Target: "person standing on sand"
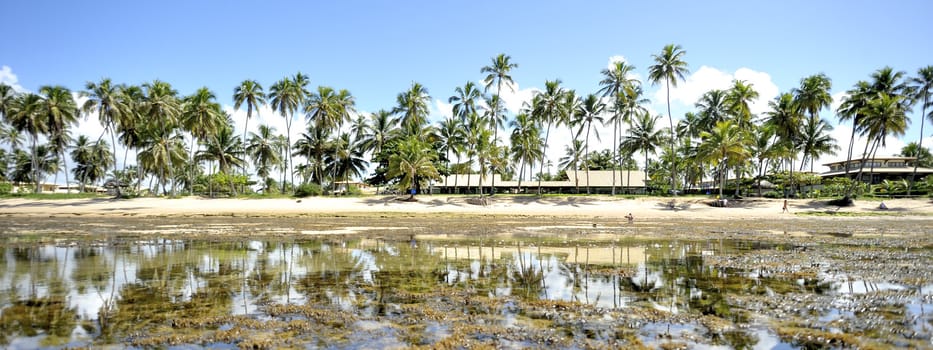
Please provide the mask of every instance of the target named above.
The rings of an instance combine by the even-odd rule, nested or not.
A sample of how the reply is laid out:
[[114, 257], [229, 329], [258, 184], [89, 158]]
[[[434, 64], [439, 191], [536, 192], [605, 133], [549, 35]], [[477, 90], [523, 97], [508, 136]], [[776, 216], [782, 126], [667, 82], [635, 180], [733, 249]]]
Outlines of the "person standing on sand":
[[634, 218], [632, 214], [633, 213], [629, 213], [629, 214], [625, 216], [625, 217], [630, 225], [631, 223], [632, 225]]
[[787, 200], [785, 199], [783, 203], [782, 213], [784, 213], [788, 212], [787, 204], [788, 204]]

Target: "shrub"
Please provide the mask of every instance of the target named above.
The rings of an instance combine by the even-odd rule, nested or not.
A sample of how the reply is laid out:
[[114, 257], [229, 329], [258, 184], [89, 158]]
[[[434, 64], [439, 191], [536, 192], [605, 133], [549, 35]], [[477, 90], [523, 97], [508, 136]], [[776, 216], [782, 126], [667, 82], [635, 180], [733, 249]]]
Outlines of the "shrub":
[[323, 192], [320, 186], [316, 184], [310, 183], [308, 184], [303, 184], [297, 187], [295, 194], [296, 198], [297, 197], [320, 196]]
[[761, 195], [766, 198], [782, 198], [783, 196], [781, 192], [773, 190], [766, 192]]
[[13, 186], [11, 183], [5, 182], [4, 183], [0, 183], [0, 195], [7, 195], [11, 193], [12, 191]]

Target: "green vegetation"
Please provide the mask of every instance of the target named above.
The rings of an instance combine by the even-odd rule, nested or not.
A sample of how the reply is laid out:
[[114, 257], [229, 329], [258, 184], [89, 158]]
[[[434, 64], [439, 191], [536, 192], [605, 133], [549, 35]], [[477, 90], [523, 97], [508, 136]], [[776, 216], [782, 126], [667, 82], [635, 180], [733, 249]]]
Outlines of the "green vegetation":
[[[366, 116], [356, 111], [356, 99], [348, 90], [325, 86], [312, 87], [310, 76], [298, 71], [265, 87], [255, 80], [242, 80], [231, 95], [235, 109], [246, 108], [245, 126], [266, 104], [287, 123], [284, 131], [265, 125], [237, 134], [234, 120], [221, 109], [220, 97], [204, 86], [186, 96], [159, 79], [133, 86], [105, 79], [87, 82], [81, 92], [54, 85], [41, 86], [36, 93], [16, 91], [0, 83], [0, 181], [29, 184], [32, 192], [40, 192], [42, 182], [56, 181], [63, 172], [65, 183], [78, 184], [83, 191], [108, 184], [122, 196], [191, 194], [234, 197], [258, 192], [309, 195], [347, 194], [344, 185], [359, 182], [403, 192], [420, 189], [447, 174], [468, 174], [468, 184], [452, 184], [471, 193], [491, 194], [497, 185], [479, 174], [500, 174], [502, 179], [516, 179], [521, 192], [542, 194], [541, 180], [562, 178], [571, 171], [578, 175], [575, 193], [591, 193], [589, 170], [643, 171], [648, 180], [643, 192], [658, 195], [676, 194], [715, 181], [720, 196], [742, 196], [766, 179], [779, 187], [767, 196], [842, 197], [849, 199], [859, 195], [906, 196], [931, 194], [932, 182], [912, 175], [867, 187], [861, 181], [873, 168], [851, 169], [846, 176], [813, 190], [822, 180], [813, 173], [816, 159], [845, 149], [847, 159], [871, 160], [890, 137], [902, 137], [917, 108], [922, 132], [926, 119], [933, 118], [930, 95], [933, 90], [933, 66], [922, 67], [914, 77], [889, 67], [880, 68], [849, 89], [835, 112], [840, 122], [852, 123], [852, 134], [847, 143], [831, 138], [832, 125], [819, 114], [832, 105], [832, 80], [824, 74], [807, 75], [794, 87], [769, 102], [767, 111], [755, 114], [750, 106], [760, 95], [753, 84], [737, 79], [727, 88], [705, 92], [695, 103], [695, 109], [679, 118], [671, 115], [670, 96], [666, 96], [667, 115], [653, 115], [634, 66], [620, 61], [601, 71], [601, 81], [589, 92], [566, 89], [559, 80], [544, 81], [544, 88], [517, 110], [509, 110], [502, 99], [503, 89], [513, 89], [518, 62], [502, 52], [479, 70], [483, 87], [471, 81], [452, 90], [452, 116], [435, 124], [430, 123], [432, 94], [417, 81], [396, 96], [396, 104]], [[685, 48], [671, 43], [652, 56], [646, 81], [670, 89], [690, 72]], [[569, 128], [571, 141], [559, 159], [546, 159], [556, 128]], [[103, 134], [70, 136], [79, 117], [96, 115], [103, 128]], [[930, 153], [920, 140], [906, 145], [900, 155], [918, 157], [917, 166], [930, 166]], [[591, 149], [593, 138], [610, 138], [612, 146], [605, 149]], [[869, 140], [863, 150], [853, 149], [857, 135]], [[73, 91], [85, 96], [85, 104], [78, 106]], [[537, 179], [537, 190], [520, 188]], [[118, 145], [127, 151], [118, 155]]]

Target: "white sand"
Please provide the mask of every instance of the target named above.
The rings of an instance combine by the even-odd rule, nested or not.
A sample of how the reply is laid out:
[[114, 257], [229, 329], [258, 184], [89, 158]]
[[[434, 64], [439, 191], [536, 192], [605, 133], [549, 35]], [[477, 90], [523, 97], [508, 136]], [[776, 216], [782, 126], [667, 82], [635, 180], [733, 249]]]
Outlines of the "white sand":
[[54, 200], [0, 199], [0, 216], [61, 216], [65, 215], [98, 216], [182, 216], [205, 215], [268, 216], [288, 216], [324, 214], [351, 214], [358, 215], [392, 213], [421, 215], [438, 214], [461, 215], [560, 216], [624, 219], [625, 214], [632, 213], [636, 220], [648, 220], [672, 218], [718, 220], [768, 218], [773, 219], [811, 217], [792, 214], [811, 212], [828, 212], [849, 213], [866, 218], [875, 218], [877, 214], [908, 218], [933, 219], [933, 201], [926, 199], [897, 199], [885, 201], [890, 210], [878, 210], [879, 201], [857, 200], [855, 206], [842, 208], [826, 205], [827, 200], [788, 200], [789, 214], [782, 213], [783, 199], [747, 199], [739, 202], [730, 201], [730, 208], [709, 207], [711, 199], [691, 198], [679, 198], [674, 211], [666, 207], [671, 198], [649, 198], [625, 199], [602, 196], [539, 197], [529, 196], [498, 196], [490, 198], [487, 206], [470, 204], [478, 200], [470, 197], [437, 195], [431, 196], [417, 196], [418, 202], [397, 201], [394, 197], [315, 198], [293, 199], [208, 199], [189, 197], [177, 199], [145, 198], [126, 200], [94, 199]]

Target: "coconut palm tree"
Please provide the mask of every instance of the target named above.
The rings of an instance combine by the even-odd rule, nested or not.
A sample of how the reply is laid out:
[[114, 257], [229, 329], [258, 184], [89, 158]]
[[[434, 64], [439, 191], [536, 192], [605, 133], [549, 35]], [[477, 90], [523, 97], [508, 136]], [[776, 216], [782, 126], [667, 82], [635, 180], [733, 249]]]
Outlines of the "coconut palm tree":
[[654, 153], [658, 145], [664, 141], [664, 136], [663, 131], [656, 129], [656, 124], [660, 116], [652, 117], [648, 112], [637, 115], [633, 120], [633, 124], [630, 127], [630, 134], [624, 138], [620, 146], [630, 153], [643, 152], [645, 157], [645, 193], [648, 194], [648, 182], [649, 154]]
[[[246, 149], [248, 154], [256, 166], [257, 176], [263, 179], [264, 184], [268, 183], [267, 179], [271, 173], [274, 166], [281, 162], [280, 152], [286, 146], [281, 143], [275, 135], [275, 128], [267, 125], [260, 125], [257, 133], [250, 133], [249, 142]], [[268, 188], [264, 185], [263, 191], [267, 192]]]
[[[845, 172], [845, 177], [849, 178], [850, 163], [853, 155], [853, 149], [855, 141], [855, 135], [862, 132], [862, 122], [869, 102], [872, 97], [871, 87], [869, 83], [865, 81], [858, 81], [853, 89], [848, 90], [840, 105], [837, 109], [837, 117], [841, 123], [852, 119], [852, 129], [847, 154]], [[850, 194], [846, 194], [847, 201]]]
[[795, 105], [801, 110], [801, 114], [805, 112], [809, 114], [810, 118], [815, 118], [822, 109], [830, 106], [832, 102], [832, 98], [830, 94], [831, 86], [831, 81], [829, 77], [822, 73], [801, 79], [800, 87], [792, 90]]
[[705, 131], [701, 133], [701, 137], [702, 141], [698, 148], [698, 156], [709, 162], [714, 166], [719, 167], [718, 171], [720, 179], [719, 194], [719, 198], [723, 198], [723, 190], [725, 186], [725, 175], [730, 165], [741, 164], [750, 156], [749, 147], [751, 140], [748, 133], [744, 131], [731, 120], [718, 122], [710, 131]]
[[[575, 189], [579, 184], [578, 177], [576, 176], [581, 160], [584, 156], [585, 149], [584, 151], [583, 141], [581, 140], [573, 139], [570, 144], [564, 146], [564, 157], [559, 158], [558, 167], [565, 172], [573, 169], [575, 176]], [[579, 193], [578, 188], [575, 192]]]
[[[621, 121], [627, 125], [631, 125], [634, 118], [649, 111], [643, 106], [651, 101], [643, 97], [644, 93], [640, 82], [635, 79], [634, 83], [627, 86], [617, 96], [617, 108], [621, 109]], [[621, 146], [623, 138], [620, 132], [618, 141], [615, 141], [614, 147], [621, 152], [626, 150]], [[626, 185], [630, 188], [630, 171], [632, 167], [626, 167], [627, 176]], [[632, 158], [632, 152], [623, 152], [628, 154], [623, 158]]]
[[[212, 138], [225, 127], [225, 115], [220, 106], [215, 100], [215, 94], [206, 87], [201, 87], [195, 93], [187, 97], [183, 100], [182, 109], [180, 117], [181, 126], [191, 134], [191, 142], [189, 152], [189, 163], [193, 166], [197, 164], [195, 161], [195, 154], [202, 143]], [[193, 177], [189, 166], [189, 170], [186, 175], [189, 184], [193, 184]], [[193, 188], [189, 186], [189, 194], [193, 192]]]
[[[602, 115], [606, 108], [606, 104], [602, 102], [600, 98], [594, 94], [589, 94], [584, 100], [577, 110], [575, 114], [576, 124], [580, 124], [580, 128], [576, 134], [580, 134], [585, 129], [585, 135], [584, 168], [586, 176], [586, 188], [587, 194], [590, 194], [588, 157], [589, 153], [589, 140], [593, 122], [596, 121], [602, 124], [603, 120]], [[598, 130], [593, 130], [596, 137], [599, 141], [599, 135]]]
[[444, 152], [446, 161], [446, 173], [444, 187], [448, 188], [447, 179], [452, 173], [451, 160], [450, 155], [452, 151], [459, 161], [459, 155], [465, 146], [464, 136], [465, 137], [464, 128], [459, 118], [455, 117], [451, 117], [441, 121], [438, 128], [438, 132], [440, 137], [440, 152]]
[[[624, 110], [622, 104], [625, 94], [624, 89], [628, 88], [634, 85], [638, 84], [638, 80], [630, 77], [635, 68], [623, 61], [613, 62], [610, 68], [605, 69], [601, 71], [603, 78], [599, 83], [601, 87], [598, 91], [602, 97], [608, 97], [612, 99], [611, 109], [613, 113], [608, 122], [612, 124], [613, 132], [612, 142], [616, 145], [612, 146], [614, 153], [614, 159], [621, 164], [621, 158], [618, 153], [619, 149], [621, 125], [625, 118]], [[615, 174], [616, 166], [612, 166], [612, 181], [611, 194], [615, 196], [616, 192]]]
[[125, 102], [121, 95], [121, 87], [112, 83], [111, 79], [107, 78], [103, 78], [97, 83], [89, 81], [85, 84], [85, 91], [81, 94], [88, 98], [82, 106], [82, 111], [86, 115], [96, 110], [99, 121], [104, 128], [104, 132], [99, 136], [98, 141], [106, 134], [110, 134], [111, 139], [114, 170], [116, 170], [117, 159], [116, 158], [116, 136], [118, 123], [122, 118], [121, 114], [127, 109]]
[[71, 91], [64, 87], [60, 86], [44, 86], [39, 88], [40, 100], [38, 113], [42, 114], [41, 118], [45, 118], [48, 127], [49, 141], [55, 143], [51, 145], [51, 149], [56, 152], [56, 156], [64, 162], [65, 170], [65, 180], [67, 185], [68, 179], [67, 162], [65, 156], [65, 151], [70, 138], [66, 134], [69, 127], [76, 124], [80, 113]]
[[400, 125], [405, 135], [416, 135], [423, 125], [427, 124], [427, 118], [429, 114], [428, 104], [430, 100], [430, 96], [426, 88], [419, 83], [413, 82], [411, 87], [406, 91], [398, 94], [396, 100], [397, 105], [393, 108], [392, 113], [398, 115], [394, 122]]
[[477, 102], [482, 101], [483, 94], [472, 81], [467, 81], [463, 87], [455, 87], [455, 94], [448, 99], [448, 103], [452, 103], [452, 112], [455, 117], [459, 118], [461, 122], [465, 122], [466, 118], [469, 114], [478, 112]]
[[[286, 144], [291, 147], [290, 131], [294, 117], [295, 112], [299, 109], [309, 94], [307, 87], [309, 80], [307, 76], [299, 72], [292, 78], [286, 77], [278, 81], [271, 86], [268, 98], [272, 109], [279, 112], [282, 117], [286, 119]], [[293, 170], [291, 152], [286, 152], [286, 167], [288, 171], [290, 181], [294, 184], [294, 174]], [[285, 193], [285, 183], [283, 182], [283, 191]]]
[[[172, 127], [164, 132], [157, 127], [151, 127], [146, 129], [140, 143], [139, 161], [141, 166], [154, 174], [159, 181], [159, 185], [161, 185], [163, 194], [168, 193], [166, 187], [167, 179], [174, 179], [174, 171], [179, 165], [183, 164], [186, 158], [183, 136]], [[173, 183], [171, 195], [175, 194]]]
[[694, 103], [701, 121], [699, 123], [705, 131], [719, 122], [730, 119], [730, 105], [728, 101], [728, 92], [721, 90], [715, 89], [706, 92]]
[[750, 109], [750, 103], [759, 97], [759, 93], [754, 89], [753, 84], [740, 80], [733, 80], [733, 85], [728, 91], [726, 97], [726, 102], [729, 107], [730, 114], [735, 118], [737, 126], [744, 130], [749, 130], [753, 127], [752, 120], [755, 118]]
[[[511, 76], [511, 71], [519, 66], [511, 61], [511, 57], [504, 54], [500, 54], [491, 59], [491, 65], [482, 67], [480, 72], [487, 75], [484, 79], [485, 91], [488, 91], [494, 84], [496, 87], [496, 93], [494, 96], [499, 97], [492, 100], [493, 105], [489, 105], [493, 114], [490, 119], [495, 121], [499, 119], [497, 114], [500, 110], [500, 102], [502, 88], [503, 84], [507, 85], [511, 91], [514, 91], [514, 82]], [[494, 143], [497, 138], [497, 127], [493, 125], [494, 129], [493, 134]]]
[[313, 125], [308, 125], [307, 129], [296, 142], [293, 146], [293, 150], [292, 155], [304, 156], [308, 162], [306, 165], [308, 171], [303, 182], [312, 181], [316, 182], [319, 186], [323, 186], [323, 182], [327, 177], [327, 160], [328, 155], [333, 153], [331, 138], [332, 133], [330, 129], [316, 127]]
[[[559, 120], [555, 124], [562, 125], [566, 125], [571, 135], [571, 140], [576, 140], [580, 133], [574, 132], [574, 128], [576, 125], [574, 115], [581, 105], [583, 101], [576, 94], [575, 90], [567, 90], [563, 95], [562, 102], [561, 100], [563, 114], [559, 116]], [[579, 176], [577, 174], [579, 167], [574, 166], [575, 183], [575, 193], [579, 195]]]
[[[560, 86], [561, 80], [545, 81], [545, 91], [535, 94], [536, 103], [533, 104], [532, 116], [541, 123], [546, 123], [545, 137], [543, 141], [543, 148], [541, 152], [542, 156], [541, 160], [540, 169], [543, 174], [547, 155], [547, 150], [550, 132], [552, 124], [559, 123], [563, 119], [561, 116], [565, 115], [563, 108], [563, 101], [564, 89]], [[541, 181], [544, 176], [539, 176], [538, 187], [538, 194], [541, 195]]]
[[794, 95], [790, 93], [784, 93], [769, 102], [769, 111], [765, 113], [766, 117], [765, 123], [774, 128], [775, 133], [785, 147], [791, 151], [788, 155], [791, 162], [790, 166], [791, 178], [791, 189], [793, 192], [793, 164], [792, 159], [796, 158], [797, 149], [801, 135], [803, 120], [802, 110], [796, 106], [794, 99]]
[[833, 127], [824, 119], [817, 117], [809, 117], [803, 126], [801, 134], [801, 146], [803, 153], [803, 157], [801, 162], [800, 171], [803, 171], [808, 159], [810, 164], [810, 172], [814, 172], [814, 160], [825, 154], [834, 155], [839, 148], [831, 134]]
[[8, 111], [12, 105], [15, 98], [17, 94], [15, 90], [9, 85], [0, 82], [0, 120], [6, 120]]
[[431, 150], [431, 146], [427, 143], [415, 136], [409, 136], [397, 143], [397, 152], [390, 157], [388, 172], [389, 178], [399, 178], [398, 184], [400, 188], [416, 190], [410, 192], [409, 200], [413, 200], [416, 192], [420, 188], [423, 181], [439, 178], [439, 174], [434, 164], [436, 154]]
[[[914, 93], [913, 97], [921, 102], [921, 109], [920, 120], [921, 124], [919, 138], [917, 145], [917, 149], [923, 149], [922, 141], [924, 136], [924, 127], [926, 119], [930, 119], [933, 123], [933, 108], [931, 108], [931, 113], [927, 115], [927, 107], [933, 107], [933, 101], [930, 96], [933, 92], [933, 64], [919, 69], [916, 76], [910, 79]], [[910, 197], [920, 160], [918, 156], [918, 160], [914, 162], [914, 169], [911, 176], [906, 194]]]
[[[204, 150], [198, 152], [198, 160], [204, 160], [213, 162], [217, 162], [219, 172], [226, 175], [232, 175], [234, 168], [241, 167], [245, 162], [243, 155], [243, 146], [240, 139], [234, 135], [233, 125], [222, 125], [217, 131], [207, 138], [205, 143], [206, 147]], [[233, 197], [237, 196], [235, 181], [230, 181], [230, 189]]]
[[[676, 87], [678, 81], [685, 81], [685, 75], [689, 73], [688, 65], [683, 59], [686, 53], [680, 45], [669, 44], [663, 48], [660, 54], [651, 56], [655, 64], [649, 67], [649, 80], [655, 85], [664, 80], [667, 102], [667, 108], [671, 134], [670, 145], [670, 154], [675, 154], [674, 149], [677, 138], [676, 131], [674, 130], [673, 119], [670, 109], [670, 90], [671, 86]], [[675, 182], [676, 174], [676, 157], [672, 157], [671, 172], [671, 190], [676, 198], [676, 192]]]
[[80, 191], [85, 193], [85, 188], [88, 183], [95, 183], [101, 180], [106, 176], [106, 172], [113, 158], [109, 146], [105, 140], [100, 139], [93, 143], [86, 135], [80, 135], [73, 146], [70, 154], [76, 165], [72, 171], [76, 179], [80, 179]]
[[[876, 98], [872, 99], [869, 104], [867, 115], [864, 119], [865, 130], [871, 145], [868, 153], [873, 160], [878, 148], [886, 146], [886, 142], [887, 136], [893, 136], [898, 137], [903, 136], [906, 130], [909, 119], [906, 112], [909, 108], [909, 102], [907, 97], [903, 95], [890, 95], [886, 93], [879, 93]], [[857, 177], [861, 183], [861, 176], [864, 166], [864, 161], [863, 161]], [[874, 160], [870, 171], [872, 180], [873, 178]]]
[[511, 149], [512, 159], [519, 163], [518, 189], [521, 193], [521, 183], [524, 176], [525, 164], [529, 166], [528, 174], [532, 174], [532, 169], [534, 161], [543, 157], [540, 134], [540, 128], [536, 120], [526, 113], [521, 113], [515, 116], [517, 117], [509, 123], [512, 128], [511, 139]]
[[[139, 147], [143, 150], [139, 153], [140, 163], [148, 164], [150, 170], [158, 170], [157, 177], [163, 188], [163, 193], [166, 193], [166, 180], [175, 178], [174, 169], [184, 161], [184, 142], [181, 135], [176, 132], [181, 114], [181, 105], [175, 90], [166, 82], [157, 80], [143, 85], [143, 93], [140, 117], [147, 121], [140, 126], [142, 134]], [[171, 195], [175, 196], [175, 185], [173, 181]], [[178, 158], [180, 149], [182, 157]]]
[[258, 111], [260, 107], [266, 104], [266, 97], [261, 84], [254, 80], [245, 80], [235, 87], [233, 96], [234, 102], [234, 109], [238, 110], [241, 106], [245, 104], [247, 112], [242, 140], [243, 144], [247, 143], [248, 124], [252, 116], [254, 109], [259, 117]]
[[343, 132], [332, 143], [335, 150], [331, 162], [333, 168], [334, 180], [335, 184], [341, 178], [348, 185], [350, 178], [356, 176], [361, 176], [368, 164], [364, 157], [364, 152], [360, 146], [360, 143], [353, 140], [349, 133]]
[[28, 133], [30, 137], [32, 151], [31, 158], [31, 162], [28, 168], [34, 173], [30, 177], [35, 183], [35, 192], [39, 193], [41, 190], [39, 183], [39, 165], [38, 136], [49, 131], [48, 120], [42, 113], [41, 107], [42, 99], [40, 96], [32, 93], [25, 93], [17, 96], [8, 108], [6, 113], [11, 125], [18, 131]]

